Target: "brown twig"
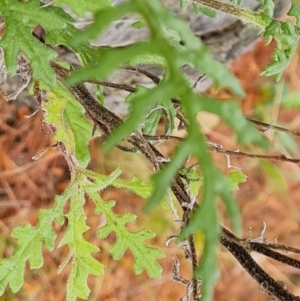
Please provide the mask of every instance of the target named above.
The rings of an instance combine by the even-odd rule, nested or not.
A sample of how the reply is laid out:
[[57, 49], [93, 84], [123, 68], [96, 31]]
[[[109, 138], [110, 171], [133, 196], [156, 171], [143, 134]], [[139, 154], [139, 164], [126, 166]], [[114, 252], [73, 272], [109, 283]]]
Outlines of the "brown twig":
[[146, 76], [154, 82], [152, 83], [159, 84], [161, 80], [159, 77], [152, 73], [140, 67], [132, 66], [124, 66], [126, 67], [122, 67], [122, 69], [127, 70], [133, 71], [144, 75]]
[[255, 251], [262, 254], [275, 260], [294, 267], [300, 269], [300, 261], [292, 258], [285, 255], [269, 249], [271, 248], [267, 244], [252, 242], [250, 242], [249, 245], [251, 251]]
[[279, 131], [294, 135], [295, 136], [300, 136], [300, 132], [292, 130], [287, 129], [282, 127], [270, 124], [262, 122], [247, 118], [247, 120], [254, 124], [258, 126], [261, 126], [265, 128], [260, 130], [264, 131], [268, 131], [269, 129], [273, 129]]
[[[209, 145], [209, 149], [216, 152], [221, 153], [232, 156], [238, 156], [253, 158], [263, 159], [277, 161], [289, 162], [292, 163], [297, 164], [300, 162], [300, 158], [287, 158], [284, 154], [276, 155], [267, 155], [248, 153], [243, 152], [235, 150], [234, 151], [230, 150], [227, 150], [220, 146], [214, 146], [213, 143]], [[148, 135], [144, 135], [145, 138], [150, 141], [159, 141], [159, 142], [171, 140], [175, 141], [180, 142], [184, 141], [184, 138], [176, 137], [177, 136], [161, 135], [152, 136]]]
[[241, 156], [245, 157], [254, 158], [264, 159], [278, 161], [288, 162], [298, 164], [300, 161], [300, 159], [296, 158], [297, 159], [289, 158], [282, 154], [280, 155], [266, 155], [254, 154], [237, 151], [232, 151], [217, 147], [211, 146], [211, 145], [209, 146], [210, 150], [215, 151], [219, 153], [221, 153], [232, 156]]
[[103, 86], [117, 89], [126, 91], [131, 92], [131, 93], [136, 91], [137, 90], [133, 87], [129, 85], [123, 84], [113, 83], [105, 81], [95, 80], [89, 80], [87, 82]]

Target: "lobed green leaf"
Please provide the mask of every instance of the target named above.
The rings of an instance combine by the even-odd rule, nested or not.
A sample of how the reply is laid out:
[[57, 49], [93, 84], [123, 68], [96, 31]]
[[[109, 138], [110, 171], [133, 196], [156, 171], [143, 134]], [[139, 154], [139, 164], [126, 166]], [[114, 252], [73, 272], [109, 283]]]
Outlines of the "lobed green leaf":
[[259, 0], [257, 1], [261, 4], [261, 8], [260, 9], [269, 17], [273, 17], [274, 8], [275, 6], [273, 0]]
[[298, 4], [294, 4], [297, 2], [293, 2], [291, 7], [287, 14], [290, 16], [294, 16], [296, 18], [297, 22], [296, 24], [299, 26], [300, 26], [300, 8]]
[[281, 77], [283, 72], [287, 67], [290, 63], [294, 55], [297, 48], [299, 36], [293, 24], [288, 20], [283, 23], [276, 20], [274, 20], [267, 27], [264, 35], [267, 39], [268, 44], [273, 37], [277, 43], [275, 51], [273, 55], [273, 60], [261, 74], [262, 75], [267, 76], [276, 75], [277, 82]]
[[228, 175], [228, 177], [230, 181], [231, 191], [235, 191], [239, 190], [239, 184], [244, 183], [246, 182], [247, 178], [247, 176], [243, 173], [240, 171], [233, 171], [235, 172], [230, 172]]
[[131, 232], [126, 228], [125, 224], [134, 220], [135, 220], [135, 216], [131, 214], [118, 215], [114, 214], [111, 210], [115, 203], [114, 201], [105, 202], [100, 198], [98, 194], [88, 192], [90, 196], [96, 203], [96, 214], [103, 213], [105, 216], [107, 221], [106, 225], [100, 228], [98, 234], [99, 238], [103, 238], [112, 232], [115, 232], [116, 236], [116, 241], [111, 250], [114, 259], [117, 260], [121, 258], [126, 250], [129, 249], [134, 257], [134, 270], [136, 274], [141, 274], [144, 269], [149, 277], [157, 279], [161, 277], [162, 267], [155, 261], [164, 257], [164, 254], [159, 249], [147, 246], [143, 241], [154, 237], [155, 235], [145, 230], [141, 230], [137, 232]]
[[65, 26], [65, 25], [60, 19], [55, 17], [49, 9], [41, 9], [39, 0], [32, 0], [24, 3], [14, 0], [0, 0], [1, 13], [5, 21], [6, 29], [4, 36], [0, 41], [0, 46], [4, 48], [6, 68], [10, 76], [15, 75], [17, 68], [17, 55], [22, 52], [30, 62], [32, 68], [34, 79], [41, 80], [50, 86], [53, 86], [55, 82], [55, 76], [54, 72], [50, 66], [49, 61], [57, 55], [55, 51], [47, 47], [37, 40], [31, 33], [33, 28], [38, 24], [56, 30]]

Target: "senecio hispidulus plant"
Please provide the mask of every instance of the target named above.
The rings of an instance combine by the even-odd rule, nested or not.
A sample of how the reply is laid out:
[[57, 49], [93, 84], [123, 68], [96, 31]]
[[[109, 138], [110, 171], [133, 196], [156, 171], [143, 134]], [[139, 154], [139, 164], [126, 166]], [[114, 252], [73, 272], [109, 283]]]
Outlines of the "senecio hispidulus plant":
[[[179, 18], [158, 0], [129, 0], [114, 6], [110, 0], [89, 1], [79, 0], [55, 0], [45, 4], [37, 0], [0, 0], [0, 13], [3, 19], [0, 43], [5, 64], [1, 70], [2, 74], [12, 76], [18, 72], [23, 81], [23, 89], [33, 79], [35, 96], [39, 100], [44, 119], [69, 165], [71, 176], [70, 184], [62, 195], [57, 195], [52, 209], [40, 210], [36, 227], [29, 224], [13, 229], [11, 236], [17, 240], [17, 248], [11, 257], [2, 259], [0, 263], [0, 295], [8, 284], [14, 294], [23, 286], [25, 265], [28, 261], [30, 269], [40, 268], [43, 264], [42, 248], [53, 251], [56, 235], [53, 226], [54, 221], [62, 225], [68, 220], [66, 232], [57, 247], [68, 245], [70, 253], [61, 264], [58, 272], [71, 264], [71, 270], [67, 284], [67, 300], [87, 299], [90, 291], [86, 281], [89, 275], [97, 276], [103, 274], [104, 266], [91, 255], [100, 249], [88, 241], [83, 236], [88, 229], [83, 208], [86, 195], [95, 202], [95, 214], [105, 215], [106, 224], [98, 229], [98, 239], [104, 239], [113, 231], [117, 239], [110, 251], [115, 260], [119, 260], [128, 249], [134, 256], [134, 270], [137, 275], [145, 271], [150, 278], [160, 278], [162, 269], [157, 260], [164, 257], [163, 252], [144, 243], [155, 235], [144, 229], [134, 233], [125, 226], [136, 218], [131, 214], [117, 215], [112, 211], [116, 201], [103, 201], [99, 193], [108, 186], [127, 188], [147, 200], [145, 207], [149, 212], [164, 199], [171, 201], [170, 206], [176, 216], [175, 207], [181, 207], [182, 213], [178, 239], [185, 241], [184, 248], [187, 259], [192, 263], [193, 273], [189, 280], [182, 279], [179, 273], [179, 261], [175, 260], [173, 279], [187, 285], [185, 300], [198, 299], [211, 301], [214, 284], [218, 276], [216, 252], [219, 241], [231, 252], [251, 276], [261, 284], [265, 290], [280, 300], [299, 300], [285, 288], [264, 272], [251, 258], [250, 251], [271, 246], [264, 244], [263, 235], [255, 240], [242, 240], [220, 225], [216, 208], [217, 197], [223, 200], [234, 231], [240, 231], [241, 225], [238, 207], [231, 193], [246, 177], [240, 172], [235, 172], [226, 177], [215, 165], [209, 153], [209, 146], [219, 151], [223, 148], [208, 143], [196, 119], [198, 111], [206, 111], [220, 116], [232, 129], [240, 144], [255, 144], [267, 149], [269, 143], [243, 116], [236, 101], [221, 102], [196, 93], [181, 68], [187, 65], [207, 75], [219, 86], [227, 87], [238, 97], [244, 93], [237, 80], [224, 65], [215, 60], [201, 40], [195, 36], [185, 21]], [[294, 55], [299, 37], [299, 6], [293, 4], [289, 13], [297, 18], [297, 25], [272, 19], [274, 4], [272, 0], [257, 0], [262, 7], [257, 11], [239, 7], [238, 0], [226, 4], [213, 0], [196, 0], [192, 3], [197, 13], [210, 9], [232, 14], [236, 17], [259, 28], [269, 44], [274, 38], [276, 45], [273, 60], [262, 74], [266, 76], [275, 75], [278, 81]], [[144, 155], [153, 165], [155, 172], [152, 183], [145, 183], [134, 177], [130, 182], [120, 178], [122, 171], [118, 169], [109, 175], [98, 174], [85, 168], [89, 161], [88, 141], [96, 129], [107, 137], [102, 149], [106, 151], [115, 146]], [[141, 86], [129, 87], [127, 99], [130, 104], [130, 113], [125, 122], [110, 111], [86, 89], [82, 82], [91, 81], [100, 85], [109, 85], [108, 78], [116, 69], [125, 66], [147, 75], [155, 85], [151, 88]], [[89, 42], [105, 31], [111, 23], [132, 12], [140, 17], [138, 26], [149, 29], [149, 37], [145, 40], [118, 48], [92, 47]], [[185, 139], [177, 138], [178, 146], [172, 158], [167, 158], [156, 149], [155, 144], [170, 139], [175, 126], [174, 119], [179, 118], [181, 127], [188, 131]], [[57, 62], [56, 45], [63, 45], [75, 53], [83, 67], [75, 71], [66, 63]], [[87, 11], [94, 14], [94, 22], [82, 31], [74, 27], [74, 19], [61, 8], [61, 4], [67, 4], [74, 14], [82, 18]], [[164, 70], [164, 75], [160, 78], [138, 67], [131, 67], [144, 63], [157, 65]], [[197, 257], [193, 233], [200, 230], [205, 238], [201, 260]], [[155, 135], [161, 115], [166, 116], [167, 123], [164, 135]], [[185, 163], [191, 155], [197, 159], [201, 172], [193, 168], [184, 169]], [[31, 32], [38, 24], [46, 31], [45, 40], [38, 40]], [[42, 96], [39, 85], [45, 87], [46, 93]], [[200, 205], [195, 201], [197, 195], [201, 195]], [[63, 211], [68, 201], [70, 206], [68, 212]], [[182, 10], [186, 8], [187, 2], [181, 1]], [[199, 181], [189, 181], [191, 176]]]

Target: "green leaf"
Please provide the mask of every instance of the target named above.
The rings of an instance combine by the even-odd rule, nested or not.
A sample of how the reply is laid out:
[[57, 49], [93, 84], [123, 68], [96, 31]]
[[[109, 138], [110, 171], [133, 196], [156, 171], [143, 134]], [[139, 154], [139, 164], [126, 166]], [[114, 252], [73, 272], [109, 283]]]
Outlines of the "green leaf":
[[239, 189], [239, 184], [244, 183], [246, 182], [247, 178], [247, 176], [240, 171], [233, 171], [235, 172], [230, 172], [228, 175], [228, 177], [230, 181], [231, 189], [229, 190], [234, 191], [240, 190]]
[[299, 27], [300, 25], [300, 8], [298, 3], [293, 3], [290, 9], [287, 14], [287, 15], [296, 17], [297, 22], [296, 23]]
[[114, 214], [111, 210], [115, 203], [114, 201], [105, 202], [98, 196], [100, 195], [88, 191], [89, 196], [96, 202], [96, 214], [104, 213], [107, 222], [106, 225], [100, 228], [98, 234], [99, 238], [104, 238], [113, 231], [116, 235], [116, 241], [111, 250], [114, 259], [117, 260], [121, 258], [126, 250], [129, 249], [134, 257], [134, 265], [133, 267], [136, 274], [141, 274], [144, 269], [149, 277], [157, 279], [161, 277], [162, 268], [156, 261], [161, 258], [166, 257], [159, 249], [147, 246], [143, 241], [154, 237], [155, 235], [145, 230], [141, 230], [137, 232], [130, 231], [126, 228], [125, 224], [134, 220], [135, 220], [135, 216], [131, 214], [118, 215]]
[[281, 31], [281, 25], [280, 21], [274, 20], [269, 24], [265, 30], [265, 31], [264, 35], [267, 40], [266, 45], [267, 43], [267, 45], [271, 43], [272, 39], [276, 36], [280, 35]]
[[23, 284], [24, 270], [26, 265], [26, 261], [29, 261], [30, 269], [39, 268], [43, 265], [42, 248], [43, 241], [48, 250], [53, 251], [56, 234], [53, 229], [52, 224], [56, 219], [61, 223], [62, 219], [63, 208], [70, 195], [70, 189], [67, 189], [63, 195], [56, 197], [55, 205], [52, 209], [40, 211], [37, 225], [34, 227], [29, 224], [15, 228], [12, 232], [12, 237], [17, 239], [18, 247], [12, 256], [0, 261], [0, 295], [2, 295], [7, 284], [9, 284], [13, 293], [18, 292]]
[[184, 168], [180, 170], [180, 175], [184, 176], [183, 177], [183, 180], [186, 185], [188, 185], [189, 189], [189, 190], [193, 195], [195, 198], [199, 194], [199, 190], [203, 185], [203, 177], [199, 175], [199, 174], [196, 169], [196, 166], [192, 166], [192, 168]]
[[162, 80], [158, 86], [152, 89], [147, 90], [147, 92], [142, 95], [137, 95], [131, 99], [131, 104], [132, 112], [127, 119], [126, 122], [115, 130], [112, 135], [109, 136], [102, 148], [104, 151], [109, 149], [113, 146], [119, 141], [123, 139], [124, 137], [129, 135], [142, 124], [144, 124], [144, 117], [153, 107], [157, 106], [159, 101], [165, 99], [172, 98], [174, 91], [169, 83]]
[[[6, 26], [6, 31], [4, 36], [0, 43], [4, 50], [7, 69], [10, 75], [14, 75], [17, 68], [17, 54], [21, 52], [25, 54], [30, 63], [33, 70], [33, 77], [38, 80], [41, 80], [49, 86], [53, 86], [55, 81], [55, 76], [54, 72], [50, 66], [49, 61], [57, 55], [56, 52], [47, 47], [36, 39], [31, 33], [32, 29], [38, 24], [44, 27], [47, 32], [46, 39], [46, 43], [50, 45], [64, 45], [70, 48], [76, 53], [78, 53], [84, 64], [92, 64], [98, 60], [101, 52], [99, 49], [93, 48], [88, 44], [78, 45], [70, 44], [70, 40], [82, 32], [74, 27], [72, 18], [60, 8], [51, 6], [40, 8], [40, 2], [35, 0], [24, 3], [13, 0], [14, 2], [6, 0], [0, 0], [1, 8], [1, 12], [5, 20]], [[15, 24], [22, 24], [22, 26], [15, 26]], [[82, 5], [85, 5], [85, 2], [81, 1]], [[30, 10], [30, 14], [26, 13]]]
[[133, 21], [132, 27], [138, 29], [144, 28], [146, 25], [145, 21], [142, 19], [139, 20], [134, 22]]
[[109, 7], [102, 10], [95, 14], [95, 18], [93, 24], [85, 29], [85, 30], [77, 35], [73, 40], [73, 44], [83, 44], [92, 39], [94, 39], [102, 33], [106, 28], [112, 24], [112, 22], [116, 20], [121, 17], [129, 11], [133, 12], [135, 11], [135, 7], [132, 2], [124, 2], [116, 7]]
[[190, 140], [186, 139], [176, 150], [173, 158], [164, 168], [161, 172], [157, 173], [153, 176], [154, 186], [155, 186], [155, 190], [145, 207], [145, 212], [150, 212], [157, 205], [162, 201], [167, 189], [170, 185], [175, 175], [191, 153], [191, 149]]
[[[42, 103], [43, 108], [47, 113], [44, 118], [45, 122], [49, 124], [55, 132], [54, 136], [57, 142], [63, 142], [68, 152], [65, 157], [70, 165], [73, 166], [75, 162], [81, 165], [83, 168], [86, 167], [90, 159], [90, 153], [88, 147], [88, 141], [92, 133], [92, 127], [91, 125], [84, 116], [83, 109], [81, 105], [74, 98], [59, 82], [58, 84], [51, 88], [51, 92], [46, 93], [46, 97], [51, 101]], [[75, 161], [75, 156], [78, 161]], [[74, 158], [70, 157], [74, 156]]]
[[50, 7], [46, 8], [53, 17], [54, 21], [64, 24], [64, 26], [57, 28], [49, 26], [46, 23], [44, 26], [47, 30], [46, 43], [53, 46], [58, 45], [64, 45], [72, 50], [77, 54], [84, 65], [89, 64], [93, 64], [98, 61], [101, 56], [101, 49], [94, 48], [88, 43], [75, 45], [69, 41], [82, 33], [82, 31], [74, 27], [74, 21], [62, 8], [56, 7]]
[[86, 224], [86, 216], [83, 210], [83, 206], [85, 201], [85, 192], [90, 191], [94, 192], [104, 189], [114, 181], [119, 176], [120, 172], [118, 170], [107, 176], [100, 176], [93, 172], [86, 170], [77, 170], [76, 178], [74, 176], [69, 189], [70, 193], [70, 207], [69, 212], [65, 215], [68, 219], [68, 226], [67, 231], [61, 240], [58, 246], [68, 245], [70, 252], [59, 268], [59, 272], [70, 262], [72, 262], [71, 272], [68, 279], [67, 286], [67, 300], [76, 300], [77, 296], [87, 300], [90, 290], [87, 285], [87, 277], [90, 275], [102, 275], [104, 271], [103, 265], [96, 260], [91, 255], [91, 253], [99, 251], [97, 247], [85, 240], [83, 235], [89, 228]]
[[228, 124], [234, 131], [237, 136], [238, 141], [241, 143], [247, 143], [251, 142], [259, 145], [264, 148], [268, 148], [269, 143], [268, 143], [267, 139], [262, 136], [255, 127], [248, 122], [238, 108], [239, 106], [238, 102], [236, 101], [221, 102], [217, 100], [196, 95], [193, 102], [193, 107], [196, 112], [202, 110], [218, 115], [225, 120]]
[[94, 276], [102, 275], [104, 271], [103, 265], [96, 260], [91, 255], [91, 253], [99, 251], [98, 248], [84, 239], [83, 234], [90, 228], [85, 224], [86, 216], [83, 210], [84, 194], [84, 189], [82, 184], [83, 178], [79, 181], [78, 177], [75, 181], [73, 188], [71, 201], [70, 210], [66, 215], [68, 219], [68, 225], [67, 232], [59, 243], [59, 247], [63, 246], [67, 244], [69, 247], [69, 254], [67, 258], [72, 261], [72, 267], [67, 284], [67, 300], [72, 301], [79, 297], [87, 300], [90, 290], [87, 285], [87, 279], [89, 275], [96, 275]]
[[262, 75], [267, 76], [276, 75], [276, 80], [279, 81], [285, 68], [288, 66], [296, 51], [299, 37], [297, 32], [293, 24], [288, 20], [283, 23], [276, 20], [272, 21], [266, 29], [264, 36], [267, 38], [267, 42], [270, 42], [273, 37], [277, 43], [273, 56], [273, 60], [261, 74]]
[[55, 82], [55, 76], [54, 72], [50, 66], [49, 61], [57, 56], [56, 52], [47, 47], [36, 39], [31, 33], [33, 28], [34, 27], [39, 24], [53, 30], [56, 30], [65, 26], [61, 21], [52, 14], [50, 9], [40, 9], [40, 2], [36, 0], [32, 0], [25, 3], [14, 0], [0, 0], [1, 13], [4, 18], [6, 29], [4, 36], [0, 41], [0, 46], [3, 47], [5, 54], [5, 61], [7, 70], [10, 76], [15, 75], [17, 68], [17, 54], [22, 52], [30, 62], [33, 72], [33, 77], [38, 80], [41, 80], [50, 86], [53, 86]]
[[[155, 36], [148, 42], [142, 42], [119, 49], [111, 49], [103, 53], [101, 65], [91, 67], [76, 73], [68, 79], [68, 83], [73, 84], [78, 81], [96, 77], [100, 79], [104, 79], [115, 69], [120, 66], [137, 57], [147, 56], [149, 54], [153, 55], [161, 53], [165, 60], [169, 61], [167, 65], [172, 66], [173, 70], [167, 70], [165, 74], [172, 74], [172, 79], [167, 75], [156, 88], [146, 91], [143, 97], [136, 96], [132, 106], [132, 113], [126, 121], [126, 125], [119, 128], [108, 139], [105, 144], [103, 149], [107, 150], [127, 135], [136, 129], [142, 122], [143, 116], [148, 112], [151, 107], [155, 107], [165, 99], [169, 99], [190, 88], [190, 86], [186, 79], [181, 73], [180, 69], [184, 64], [195, 65], [216, 79], [219, 84], [223, 84], [229, 86], [238, 93], [242, 93], [239, 85], [229, 72], [213, 59], [199, 40], [195, 38], [188, 28], [187, 24], [182, 21], [177, 19], [169, 11], [162, 9], [156, 9], [161, 6], [155, 1], [152, 1], [145, 15], [142, 9], [138, 10], [147, 23], [149, 27], [155, 29]], [[121, 5], [116, 8], [103, 10], [97, 14], [95, 23], [85, 32], [85, 36], [82, 35], [77, 37], [78, 41], [85, 39], [92, 38], [100, 32], [104, 30], [106, 23], [124, 14], [132, 8], [130, 2]], [[181, 37], [185, 40], [186, 48], [171, 46], [165, 34], [165, 27], [178, 32]], [[152, 20], [148, 17], [156, 14], [160, 14], [165, 23], [157, 24], [157, 18]], [[219, 68], [223, 68], [217, 73], [211, 71]], [[199, 57], [207, 58], [202, 60], [195, 59]], [[185, 96], [182, 101], [188, 101]], [[155, 42], [159, 37], [159, 43]], [[172, 62], [168, 60], [172, 57]], [[148, 12], [152, 9], [153, 13]], [[178, 87], [174, 90], [175, 85]], [[101, 23], [96, 20], [101, 20]]]
[[[44, 117], [45, 122], [48, 124], [54, 134], [55, 139], [58, 143], [62, 142], [66, 150], [64, 153], [66, 159], [71, 166], [73, 166], [72, 159], [69, 157], [74, 156], [75, 160], [75, 145], [73, 133], [65, 123], [63, 115], [67, 102], [67, 98], [64, 97], [64, 90], [60, 84], [56, 84], [56, 86], [52, 88], [52, 92], [47, 92], [46, 96], [49, 101], [47, 102], [43, 102], [42, 107], [46, 113]], [[54, 91], [57, 95], [53, 93]]]
[[68, 219], [68, 228], [67, 232], [59, 244], [59, 248], [67, 243], [70, 249], [69, 254], [60, 269], [61, 271], [67, 263], [72, 259], [72, 271], [68, 281], [68, 291], [67, 300], [74, 300], [75, 297], [87, 298], [89, 290], [86, 284], [86, 279], [89, 274], [95, 275], [99, 275], [103, 273], [103, 269], [102, 265], [93, 259], [90, 254], [99, 249], [84, 240], [83, 234], [89, 229], [85, 223], [86, 217], [83, 211], [84, 195], [86, 193], [93, 199], [96, 205], [96, 214], [103, 213], [105, 216], [107, 224], [99, 230], [99, 237], [104, 238], [112, 231], [116, 233], [117, 239], [111, 250], [115, 260], [119, 259], [128, 248], [135, 257], [134, 264], [134, 271], [139, 275], [144, 269], [149, 276], [156, 279], [160, 277], [162, 269], [156, 260], [164, 257], [164, 255], [159, 249], [147, 246], [143, 241], [151, 238], [155, 235], [145, 230], [136, 232], [132, 232], [127, 229], [125, 224], [134, 220], [135, 216], [128, 213], [119, 217], [110, 210], [115, 201], [104, 202], [100, 197], [98, 192], [110, 185], [117, 187], [126, 187], [143, 196], [148, 195], [152, 186], [143, 185], [145, 189], [138, 187], [140, 181], [135, 178], [130, 182], [116, 178], [120, 175], [120, 170], [117, 170], [109, 176], [99, 175], [91, 171], [83, 170], [74, 179], [72, 186], [72, 194], [70, 210], [66, 215]]
[[116, 179], [112, 184], [114, 187], [119, 188], [124, 188], [128, 189], [138, 195], [145, 199], [149, 198], [151, 195], [154, 189], [154, 185], [151, 183], [146, 183], [142, 181], [138, 178], [137, 177], [133, 177], [132, 180], [129, 181], [121, 179]]
[[273, 17], [273, 13], [275, 5], [274, 4], [273, 0], [256, 0], [261, 4], [261, 8], [259, 9], [263, 10], [263, 11], [267, 16], [272, 17]]
[[[161, 117], [164, 115], [167, 117], [167, 124], [166, 135], [171, 135], [175, 127], [174, 121], [176, 114], [176, 110], [171, 100], [167, 99], [161, 102], [161, 104], [150, 109], [146, 116], [145, 115], [143, 120], [142, 130], [143, 134], [150, 135], [155, 135]], [[141, 86], [136, 86], [136, 92], [132, 93], [126, 98], [126, 102], [134, 104], [136, 101], [140, 101], [143, 97], [147, 93], [148, 89]]]
[[72, 132], [73, 132], [75, 144], [75, 150], [76, 148], [75, 154], [78, 161], [84, 169], [90, 161], [90, 154], [88, 146], [88, 142], [92, 134], [92, 125], [88, 121], [84, 115], [84, 109], [79, 103], [71, 94], [67, 92], [62, 90], [64, 96], [68, 101], [65, 108], [64, 113], [64, 120]]
[[100, 0], [96, 1], [90, 0], [55, 0], [55, 4], [58, 5], [65, 4], [69, 6], [74, 13], [80, 17], [84, 17], [85, 16], [85, 12], [90, 12], [94, 13], [99, 10], [108, 7], [112, 6], [111, 1], [112, 0]]
[[88, 299], [89, 294], [90, 290], [86, 284], [88, 275], [96, 275], [94, 276], [102, 275], [104, 272], [103, 266], [91, 256], [87, 256], [79, 254], [75, 261], [72, 264], [71, 272], [67, 284], [67, 294], [66, 301], [73, 301], [77, 300], [77, 297], [84, 299]]
[[204, 7], [196, 3], [193, 3], [193, 7], [195, 12], [197, 15], [202, 13], [203, 14], [208, 16], [212, 18], [218, 17], [216, 16], [218, 15], [217, 11], [210, 9], [206, 7]]
[[189, 225], [185, 228], [183, 230], [180, 236], [181, 238], [185, 237], [190, 233], [195, 231], [196, 229], [202, 231], [205, 237], [205, 243], [201, 258], [203, 258], [194, 273], [196, 277], [200, 278], [203, 282], [201, 287], [201, 291], [203, 300], [211, 300], [212, 298], [213, 287], [218, 277], [218, 271], [216, 251], [218, 244], [218, 239], [220, 228], [217, 214], [214, 202], [210, 201], [215, 199], [215, 189], [213, 189], [214, 181], [208, 180], [218, 173], [214, 172], [211, 172], [209, 179], [206, 180], [204, 185], [205, 189], [204, 190], [203, 200], [200, 208], [197, 209], [194, 214], [192, 214]]
[[180, 0], [180, 9], [183, 14], [185, 12], [187, 8], [189, 3], [185, 0]]
[[[236, 231], [240, 231], [241, 227], [241, 222], [238, 207], [230, 192], [229, 180], [213, 165], [212, 159], [208, 151], [204, 136], [199, 130], [197, 122], [193, 117], [199, 109], [200, 102], [195, 99], [199, 96], [188, 95], [191, 101], [184, 103], [184, 108], [187, 118], [190, 122], [189, 127], [187, 130], [188, 134], [189, 148], [190, 153], [196, 156], [200, 165], [203, 177], [203, 195], [201, 204], [191, 216], [189, 224], [181, 231], [180, 238], [184, 238], [198, 230], [202, 231], [205, 238], [205, 242], [203, 258], [195, 272], [196, 276], [202, 279], [203, 283], [202, 286], [203, 300], [211, 300], [213, 291], [213, 287], [218, 276], [218, 270], [216, 256], [216, 251], [218, 243], [218, 238], [220, 229], [219, 226], [216, 205], [217, 196], [220, 196], [224, 202], [233, 227]], [[221, 116], [225, 114], [229, 116], [231, 110], [222, 110]], [[257, 139], [260, 135], [256, 133]], [[207, 101], [203, 104], [207, 105]]]
[[[97, 76], [101, 74], [101, 78], [105, 78], [109, 72], [101, 73], [105, 70], [111, 72], [121, 64], [126, 64], [131, 57], [146, 55], [148, 53], [161, 55], [168, 62], [177, 67], [177, 72], [180, 72], [180, 68], [185, 65], [189, 65], [201, 70], [215, 80], [217, 84], [227, 86], [238, 94], [244, 94], [238, 82], [232, 74], [221, 64], [215, 60], [200, 40], [191, 31], [187, 23], [177, 17], [156, 0], [149, 2], [139, 1], [130, 1], [123, 3], [115, 8], [109, 8], [101, 11], [96, 14], [94, 23], [81, 34], [77, 36], [74, 42], [81, 43], [97, 36], [112, 22], [116, 19], [127, 13], [135, 11], [144, 19], [152, 34], [148, 43], [141, 42], [118, 50], [119, 55], [112, 53], [112, 49], [109, 50], [109, 55], [118, 58], [116, 62], [104, 59], [102, 64], [96, 67], [81, 71], [81, 76], [75, 75], [69, 80], [69, 84], [73, 84], [80, 80]], [[180, 47], [179, 42], [177, 47], [170, 43], [165, 32], [166, 28], [177, 33], [185, 43], [185, 47]], [[218, 69], [219, 72], [212, 72]], [[170, 73], [174, 74], [175, 69]], [[201, 60], [197, 59], [201, 56]], [[148, 45], [148, 52], [146, 45]]]
[[116, 69], [124, 65], [129, 61], [135, 57], [144, 55], [149, 54], [152, 52], [155, 53], [155, 46], [156, 45], [144, 42], [139, 43], [135, 44], [122, 48], [112, 48], [107, 51], [103, 51], [101, 59], [102, 63], [94, 66], [90, 66], [79, 71], [75, 71], [67, 80], [66, 83], [72, 85], [77, 83], [88, 79], [95, 78], [102, 80], [106, 78]]

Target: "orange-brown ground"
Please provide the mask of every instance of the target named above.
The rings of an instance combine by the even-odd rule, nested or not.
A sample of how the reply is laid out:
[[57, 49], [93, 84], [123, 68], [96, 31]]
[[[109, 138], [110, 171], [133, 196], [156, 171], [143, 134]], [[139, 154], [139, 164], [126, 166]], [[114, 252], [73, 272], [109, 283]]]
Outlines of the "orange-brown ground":
[[[51, 136], [47, 135], [47, 129], [41, 125], [41, 112], [28, 120], [23, 116], [32, 112], [26, 107], [18, 107], [0, 97], [0, 257], [9, 256], [14, 251], [15, 241], [9, 235], [12, 228], [29, 222], [35, 225], [39, 208], [51, 207], [55, 194], [61, 193], [67, 185], [69, 180], [68, 168], [62, 156], [56, 148], [51, 149], [37, 161], [32, 161], [31, 157], [53, 143]], [[177, 225], [172, 221], [172, 217], [158, 209], [148, 216], [140, 213], [144, 202], [133, 194], [123, 190], [108, 189], [103, 194], [103, 198], [117, 200], [115, 212], [120, 213], [129, 211], [138, 215], [137, 223], [132, 227], [136, 229], [145, 227], [159, 234], [151, 243], [162, 248], [167, 257], [159, 262], [165, 268], [161, 280], [149, 280], [145, 274], [134, 276], [132, 266], [132, 256], [128, 253], [116, 263], [109, 254], [110, 247], [114, 240], [113, 236], [101, 241], [96, 238], [95, 229], [101, 218], [93, 214], [94, 206], [88, 199], [85, 208], [91, 230], [86, 233], [86, 238], [101, 248], [101, 252], [94, 256], [106, 266], [105, 274], [99, 278], [89, 277], [89, 285], [92, 291], [89, 300], [113, 301], [134, 300], [160, 301], [177, 300], [184, 294], [185, 289], [183, 285], [173, 282], [171, 275], [173, 267], [172, 255], [176, 254], [183, 260], [183, 253], [173, 242], [169, 247], [165, 246], [166, 236], [176, 234]], [[252, 227], [253, 236], [258, 235], [264, 220], [268, 226], [266, 235], [271, 242], [277, 236], [279, 243], [296, 247], [300, 246], [299, 212], [300, 206], [299, 189], [300, 172], [298, 164], [282, 163], [275, 163], [278, 173], [270, 171], [270, 166], [257, 159], [243, 158], [232, 158], [233, 165], [239, 166], [248, 177], [248, 181], [240, 186], [236, 196], [242, 212], [244, 237], [249, 237], [248, 226]], [[25, 275], [25, 284], [17, 294], [13, 295], [8, 287], [0, 300], [52, 300], [59, 301], [65, 299], [65, 288], [69, 267], [57, 276], [57, 268], [67, 254], [68, 249], [57, 249], [52, 253], [45, 251], [45, 263], [42, 269], [31, 271], [27, 267]], [[273, 83], [258, 76], [259, 71], [265, 66], [272, 49], [266, 49], [261, 42], [255, 49], [233, 64], [232, 69], [239, 77], [248, 96], [241, 102], [244, 113], [249, 116], [273, 95], [268, 86], [276, 87]], [[220, 278], [215, 289], [214, 300], [259, 301], [270, 299], [241, 267], [227, 250], [221, 247], [218, 251], [220, 270]], [[90, 144], [92, 159], [90, 167], [97, 171], [109, 173], [118, 165], [126, 171], [132, 170], [124, 175], [129, 177], [133, 174], [145, 179], [149, 176], [151, 168], [143, 158], [116, 150], [105, 155], [99, 154], [98, 147], [99, 139], [93, 139]], [[255, 254], [255, 260], [277, 279], [285, 282], [293, 293], [300, 295], [300, 280], [299, 271]], [[277, 110], [278, 102], [264, 112], [274, 124], [280, 122], [288, 128], [299, 129], [299, 112], [294, 110]], [[211, 127], [208, 121], [207, 135], [210, 139], [221, 144], [228, 149], [235, 149], [237, 145], [229, 129], [223, 123], [215, 122]], [[294, 88], [300, 88], [296, 71], [300, 69], [297, 56], [283, 78]], [[267, 134], [272, 144], [272, 153], [277, 154], [284, 153], [272, 130]], [[217, 91], [211, 88], [210, 94], [226, 99], [232, 96], [225, 90]], [[227, 171], [223, 154], [213, 154], [221, 169]], [[65, 227], [55, 225], [58, 235], [57, 244], [63, 235]], [[182, 267], [182, 274], [188, 277], [190, 272], [189, 266], [184, 263]], [[228, 224], [223, 207], [220, 204], [220, 216], [224, 223]], [[248, 149], [249, 152], [264, 152], [259, 149]], [[300, 157], [299, 147], [293, 157]], [[273, 96], [279, 97], [276, 88]]]

